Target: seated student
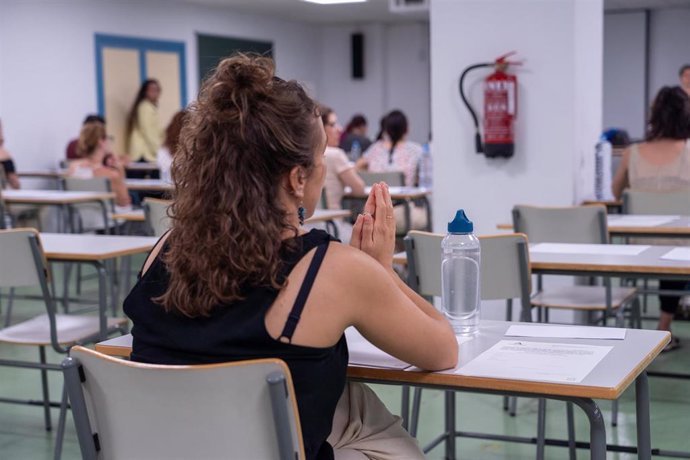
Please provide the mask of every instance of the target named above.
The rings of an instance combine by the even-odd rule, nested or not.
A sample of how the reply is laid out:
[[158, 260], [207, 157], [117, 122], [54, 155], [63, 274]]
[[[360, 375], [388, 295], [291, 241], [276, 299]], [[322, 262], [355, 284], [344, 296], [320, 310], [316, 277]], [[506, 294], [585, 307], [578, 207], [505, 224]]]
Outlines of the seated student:
[[71, 162], [67, 173], [68, 177], [87, 179], [95, 177], [103, 177], [110, 180], [112, 191], [115, 195], [115, 205], [121, 207], [129, 207], [132, 203], [125, 182], [124, 169], [116, 156], [109, 153], [110, 149], [108, 136], [104, 125], [99, 122], [90, 122], [83, 126], [80, 134], [78, 146], [80, 158]]
[[6, 185], [13, 189], [20, 189], [20, 183], [19, 178], [16, 172], [16, 168], [13, 160], [10, 154], [4, 146], [4, 136], [1, 121], [0, 124], [0, 168], [2, 168], [0, 178], [4, 177], [5, 184], [0, 183], [0, 188]]
[[[666, 192], [690, 190], [690, 98], [682, 88], [677, 87], [663, 87], [658, 93], [652, 105], [646, 141], [638, 144], [633, 144], [623, 152], [623, 156], [612, 185], [614, 196], [620, 200], [624, 189], [629, 188], [633, 190]], [[658, 329], [670, 331], [673, 318], [678, 308], [680, 297], [676, 295], [659, 295], [661, 311]], [[660, 280], [660, 290], [683, 290], [688, 283], [682, 281]], [[680, 342], [677, 337], [673, 337], [666, 350], [670, 350], [680, 347]], [[676, 240], [657, 240], [656, 244], [667, 244], [674, 245], [683, 244]]]
[[[339, 147], [350, 154], [352, 152], [354, 143], [359, 143], [359, 154], [360, 154], [366, 151], [372, 143], [367, 136], [367, 120], [363, 115], [359, 114], [354, 115], [346, 127], [340, 138]], [[352, 157], [353, 161], [359, 159]]]
[[171, 174], [170, 172], [174, 155], [177, 150], [179, 142], [179, 137], [186, 115], [186, 111], [182, 110], [175, 114], [165, 130], [165, 136], [163, 144], [157, 153], [156, 159], [160, 172], [160, 178], [167, 182], [171, 182]]
[[[78, 147], [79, 141], [79, 137], [71, 140], [68, 144], [66, 148], [66, 160], [75, 160], [80, 158]], [[106, 123], [104, 118], [97, 114], [88, 114], [81, 125], [83, 126], [92, 122], [97, 122], [101, 123], [105, 126]]]
[[[407, 140], [408, 128], [408, 121], [404, 113], [398, 110], [393, 110], [381, 120], [381, 138], [372, 144], [357, 163], [358, 168], [367, 170], [371, 172], [378, 172], [399, 171], [403, 173], [404, 185], [410, 187], [417, 186], [417, 174], [422, 151], [422, 145]], [[410, 210], [410, 228], [415, 229], [424, 229], [427, 225], [427, 213], [424, 207], [413, 205]], [[405, 233], [409, 230], [405, 221], [403, 205], [398, 205], [395, 210], [398, 233]]]
[[426, 369], [445, 369], [456, 365], [458, 348], [450, 325], [434, 307], [407, 287], [392, 269], [394, 225], [390, 196], [384, 184], [375, 185], [366, 205], [367, 212], [357, 218], [350, 247], [339, 243], [322, 230], [302, 231], [300, 223], [314, 212], [327, 173], [324, 164], [326, 136], [317, 105], [298, 83], [275, 77], [273, 60], [264, 57], [239, 55], [223, 60], [204, 83], [197, 102], [190, 108], [173, 166], [175, 189], [172, 207], [172, 229], [157, 243], [144, 265], [140, 279], [126, 299], [123, 310], [133, 322], [132, 360], [165, 364], [199, 364], [271, 357], [283, 359], [290, 369], [295, 389], [307, 459], [329, 459], [336, 458], [424, 458], [418, 446], [366, 385], [346, 382], [348, 351], [344, 330], [353, 325], [370, 341], [396, 357]]

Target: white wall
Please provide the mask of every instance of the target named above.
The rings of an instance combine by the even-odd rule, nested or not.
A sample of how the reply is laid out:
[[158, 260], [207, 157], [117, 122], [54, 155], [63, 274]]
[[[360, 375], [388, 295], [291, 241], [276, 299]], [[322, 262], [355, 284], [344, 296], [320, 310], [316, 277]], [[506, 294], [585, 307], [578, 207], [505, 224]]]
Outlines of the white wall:
[[654, 97], [657, 91], [664, 85], [679, 85], [678, 70], [684, 64], [690, 64], [690, 8], [684, 9], [667, 9], [654, 11], [651, 16], [650, 33], [651, 46], [650, 57], [650, 98]]
[[[321, 59], [322, 71], [318, 94], [321, 102], [332, 107], [338, 114], [340, 121], [343, 125], [356, 113], [362, 113], [368, 118], [370, 138], [376, 135], [380, 118], [392, 109], [401, 109], [408, 116], [410, 127], [410, 139], [421, 142], [426, 141], [430, 130], [429, 32], [427, 23], [377, 24], [323, 26], [321, 34]], [[361, 31], [365, 37], [365, 78], [357, 81], [351, 78], [350, 34]]]
[[646, 105], [644, 100], [645, 84], [645, 13], [641, 12], [608, 13], [604, 17], [604, 98], [603, 112], [604, 128], [616, 127], [626, 129], [632, 138], [642, 138], [644, 133]]
[[[601, 87], [602, 1], [585, 2], [576, 8], [574, 0], [545, 1], [535, 0], [435, 0], [431, 5], [431, 55], [432, 125], [434, 136], [434, 229], [441, 232], [457, 208], [465, 208], [479, 233], [493, 233], [497, 223], [509, 221], [512, 206], [517, 203], [544, 205], [569, 205], [575, 201], [576, 168], [582, 163], [578, 155], [591, 154], [601, 128]], [[516, 149], [514, 158], [506, 160], [488, 159], [473, 152], [473, 127], [470, 116], [460, 101], [457, 88], [458, 78], [464, 68], [474, 63], [490, 60], [510, 50], [517, 50], [525, 65], [516, 71], [519, 82], [519, 108], [516, 126]], [[479, 83], [488, 73], [479, 69], [467, 79], [475, 107], [480, 107], [481, 89]], [[487, 33], [486, 24], [502, 33]], [[529, 16], [529, 22], [515, 19]]]
[[54, 0], [49, 2], [32, 0], [3, 0], [0, 4], [0, 115], [4, 123], [7, 144], [21, 170], [52, 166], [63, 157], [66, 142], [77, 134], [84, 115], [97, 110], [96, 93], [94, 33], [100, 33], [180, 41], [186, 43], [188, 98], [194, 99], [197, 89], [197, 56], [195, 32], [274, 42], [278, 73], [285, 78], [295, 78], [304, 82], [316, 92], [320, 75], [320, 63], [314, 57], [320, 54], [319, 31], [302, 24], [235, 12], [231, 10], [210, 8], [156, 0], [119, 2], [96, 0]]

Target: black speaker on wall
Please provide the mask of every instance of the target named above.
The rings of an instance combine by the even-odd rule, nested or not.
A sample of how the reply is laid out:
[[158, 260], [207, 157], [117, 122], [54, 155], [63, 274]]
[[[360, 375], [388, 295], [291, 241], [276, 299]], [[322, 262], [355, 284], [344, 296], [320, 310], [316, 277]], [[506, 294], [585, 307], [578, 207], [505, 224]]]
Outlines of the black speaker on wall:
[[352, 64], [351, 66], [353, 79], [364, 79], [364, 33], [353, 33], [351, 36], [351, 48]]

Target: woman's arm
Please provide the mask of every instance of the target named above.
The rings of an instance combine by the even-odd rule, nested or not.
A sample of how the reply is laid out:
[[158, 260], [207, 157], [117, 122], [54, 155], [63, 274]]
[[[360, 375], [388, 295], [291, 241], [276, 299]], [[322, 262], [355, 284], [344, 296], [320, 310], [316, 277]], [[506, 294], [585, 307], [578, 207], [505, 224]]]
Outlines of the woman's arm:
[[356, 168], [350, 168], [346, 170], [341, 172], [338, 176], [343, 186], [348, 186], [351, 188], [353, 195], [363, 196], [365, 192], [365, 185], [364, 181], [357, 173]]
[[94, 175], [101, 177], [105, 177], [110, 180], [112, 191], [115, 195], [115, 204], [118, 206], [131, 206], [131, 199], [125, 182], [124, 175], [116, 169], [106, 167], [102, 167], [95, 171], [94, 170]]
[[628, 174], [630, 154], [630, 149], [626, 148], [623, 152], [621, 161], [617, 170], [614, 177], [612, 184], [612, 190], [614, 197], [618, 200], [620, 200], [624, 190], [629, 187], [629, 179]]
[[406, 285], [392, 269], [392, 259], [395, 237], [395, 222], [392, 202], [386, 185], [375, 184], [365, 207], [365, 214], [359, 216], [353, 228], [351, 244], [374, 259], [377, 263], [361, 262], [351, 271], [352, 283], [359, 287], [354, 290], [358, 297], [353, 323], [367, 339], [385, 351], [416, 366], [432, 370], [444, 369], [456, 366], [458, 349], [454, 333], [444, 316], [433, 306]]

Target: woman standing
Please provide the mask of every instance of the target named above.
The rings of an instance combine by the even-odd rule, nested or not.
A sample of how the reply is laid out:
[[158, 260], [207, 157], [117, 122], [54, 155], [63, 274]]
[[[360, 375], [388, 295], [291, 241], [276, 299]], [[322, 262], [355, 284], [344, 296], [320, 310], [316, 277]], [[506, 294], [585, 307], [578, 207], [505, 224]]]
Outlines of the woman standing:
[[161, 134], [158, 113], [158, 105], [161, 89], [157, 80], [150, 79], [143, 82], [128, 115], [126, 126], [126, 134], [128, 141], [129, 154], [132, 161], [139, 162], [155, 162], [157, 152], [161, 143]]
[[[613, 192], [616, 198], [620, 199], [624, 189], [659, 192], [684, 191], [690, 189], [690, 98], [681, 87], [662, 87], [652, 105], [646, 141], [638, 144], [633, 144], [623, 152], [622, 160], [613, 181]], [[678, 307], [680, 297], [676, 295], [659, 295], [661, 312], [657, 329], [670, 331], [673, 318]], [[683, 290], [688, 283], [682, 281], [672, 281], [660, 280], [660, 290]], [[666, 350], [678, 348], [680, 344], [678, 337], [673, 337]], [[677, 240], [670, 244], [678, 245]]]
[[393, 270], [394, 225], [392, 204], [386, 185], [376, 184], [366, 206], [366, 213], [357, 218], [350, 247], [339, 243], [322, 230], [303, 231], [301, 225], [318, 203], [326, 174], [324, 159], [326, 136], [317, 105], [296, 82], [276, 78], [272, 59], [239, 55], [222, 61], [202, 87], [197, 103], [190, 108], [173, 165], [174, 199], [171, 210], [173, 228], [156, 245], [144, 265], [141, 278], [125, 301], [124, 310], [133, 322], [132, 360], [165, 364], [198, 364], [273, 357], [286, 361], [293, 380], [307, 459], [359, 458], [414, 459], [425, 458], [416, 443], [366, 385], [346, 382], [348, 353], [344, 330], [352, 325], [382, 350], [425, 369], [442, 369], [456, 366], [458, 347], [451, 327], [435, 308], [406, 286]]

